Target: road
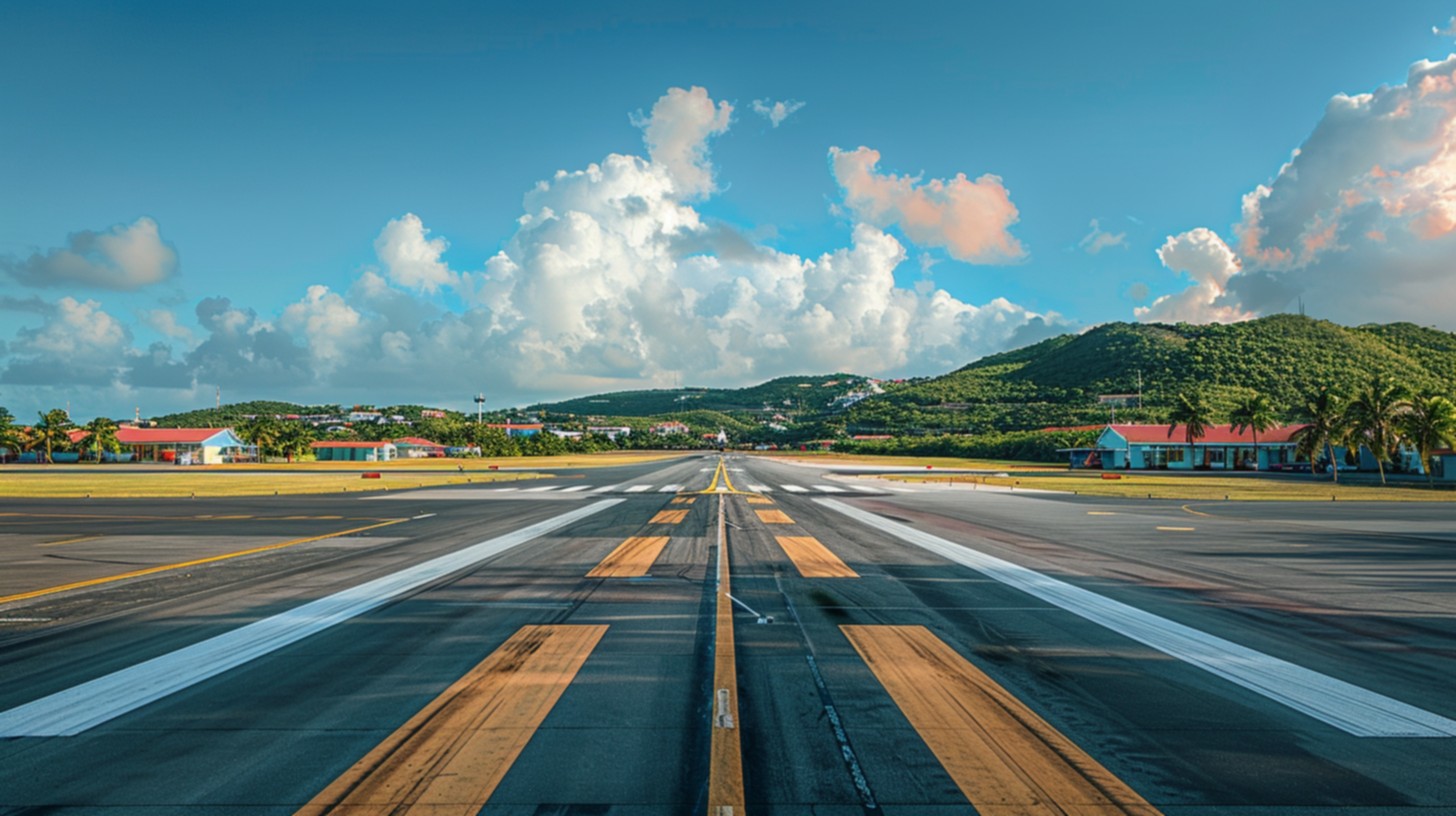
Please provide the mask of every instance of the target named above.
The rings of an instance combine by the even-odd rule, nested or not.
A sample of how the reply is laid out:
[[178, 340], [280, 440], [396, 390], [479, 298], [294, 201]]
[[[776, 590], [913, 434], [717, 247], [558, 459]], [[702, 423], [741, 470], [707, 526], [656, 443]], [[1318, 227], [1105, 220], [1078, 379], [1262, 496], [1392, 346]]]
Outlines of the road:
[[694, 455], [649, 465], [570, 471], [527, 485], [449, 487], [362, 496], [0, 502], [0, 813], [11, 814], [988, 814], [1166, 814], [1256, 816], [1456, 813], [1456, 513], [1450, 505], [1197, 503], [1117, 500], [857, 479], [760, 458]]

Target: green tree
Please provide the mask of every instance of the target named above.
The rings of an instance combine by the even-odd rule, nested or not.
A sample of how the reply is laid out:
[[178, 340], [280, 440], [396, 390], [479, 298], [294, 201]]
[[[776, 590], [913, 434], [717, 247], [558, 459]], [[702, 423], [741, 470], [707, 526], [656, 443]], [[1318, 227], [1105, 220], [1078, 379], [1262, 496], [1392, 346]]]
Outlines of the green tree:
[[45, 461], [50, 463], [54, 449], [68, 447], [70, 443], [68, 432], [76, 427], [64, 409], [53, 409], [46, 412], [39, 412], [39, 420], [33, 428], [35, 445], [45, 447]]
[[286, 422], [281, 426], [276, 440], [276, 444], [280, 453], [287, 457], [289, 462], [310, 452], [314, 436], [312, 429], [300, 422]]
[[282, 428], [281, 424], [274, 418], [266, 416], [256, 416], [239, 424], [236, 429], [238, 436], [245, 441], [258, 447], [261, 460], [269, 454], [276, 451]]
[[1383, 486], [1386, 482], [1384, 462], [1392, 454], [1399, 442], [1401, 433], [1401, 417], [1410, 406], [1406, 389], [1378, 373], [1356, 395], [1346, 407], [1346, 423], [1353, 440], [1366, 444], [1374, 454]]
[[1333, 480], [1338, 483], [1338, 464], [1335, 459], [1334, 445], [1343, 442], [1347, 434], [1344, 422], [1344, 413], [1341, 398], [1322, 388], [1301, 410], [1301, 420], [1307, 424], [1294, 433], [1293, 438], [1296, 442], [1296, 457], [1306, 457], [1311, 465], [1311, 474], [1315, 472], [1315, 464], [1322, 450], [1328, 452]]
[[1262, 394], [1256, 393], [1237, 404], [1230, 414], [1229, 419], [1236, 433], [1242, 434], [1245, 429], [1252, 431], [1256, 469], [1258, 460], [1258, 435], [1277, 425], [1275, 414], [1267, 399]]
[[106, 417], [97, 417], [83, 427], [88, 432], [87, 443], [99, 463], [102, 451], [113, 453], [119, 452], [121, 446], [117, 436], [118, 427], [116, 422]]
[[7, 409], [0, 405], [0, 447], [6, 448], [9, 454], [13, 454], [23, 446], [23, 439], [19, 429], [14, 424], [14, 415]]
[[1415, 447], [1429, 483], [1433, 483], [1431, 452], [1439, 447], [1456, 445], [1456, 404], [1444, 396], [1425, 394], [1410, 401], [1408, 410], [1400, 416], [1399, 421], [1403, 435]]
[[1195, 466], [1195, 442], [1207, 434], [1208, 427], [1212, 422], [1212, 411], [1201, 394], [1180, 392], [1176, 395], [1174, 405], [1169, 414], [1169, 437], [1173, 434], [1179, 425], [1184, 426], [1186, 443], [1189, 448], [1189, 459], [1190, 467]]

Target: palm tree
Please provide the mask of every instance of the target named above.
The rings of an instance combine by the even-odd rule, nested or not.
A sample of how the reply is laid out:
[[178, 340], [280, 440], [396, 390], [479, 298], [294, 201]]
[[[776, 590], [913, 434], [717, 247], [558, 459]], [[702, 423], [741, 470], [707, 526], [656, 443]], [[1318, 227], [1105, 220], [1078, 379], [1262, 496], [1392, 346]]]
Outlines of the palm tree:
[[300, 422], [286, 422], [279, 431], [276, 443], [280, 451], [292, 462], [295, 457], [301, 456], [311, 450], [311, 443], [315, 440], [311, 429]]
[[281, 430], [279, 423], [272, 417], [258, 416], [240, 423], [236, 430], [239, 436], [244, 440], [258, 447], [260, 462], [268, 452], [276, 448]]
[[96, 455], [96, 460], [100, 461], [100, 455], [103, 450], [113, 453], [119, 452], [120, 444], [117, 438], [118, 425], [111, 419], [104, 417], [97, 417], [85, 426], [89, 436], [89, 441]]
[[1441, 445], [1451, 446], [1456, 444], [1456, 403], [1443, 396], [1427, 394], [1410, 401], [1409, 408], [1399, 419], [1402, 431], [1407, 440], [1415, 447], [1429, 482], [1433, 483], [1431, 452]]
[[1311, 464], [1311, 473], [1315, 473], [1314, 464], [1323, 450], [1328, 453], [1334, 482], [1338, 483], [1338, 470], [1334, 452], [1334, 444], [1343, 442], [1346, 436], [1341, 399], [1324, 388], [1315, 397], [1307, 402], [1301, 413], [1305, 425], [1292, 435], [1297, 444], [1296, 457], [1304, 456]]
[[1236, 433], [1242, 434], [1246, 428], [1252, 431], [1254, 447], [1255, 469], [1258, 469], [1258, 434], [1275, 426], [1276, 422], [1274, 411], [1264, 396], [1257, 393], [1238, 404], [1230, 414], [1230, 421]]
[[39, 420], [33, 428], [35, 435], [35, 445], [45, 445], [46, 463], [51, 461], [54, 448], [67, 446], [70, 442], [68, 432], [75, 427], [66, 411], [62, 409], [53, 409], [46, 412], [38, 412]]
[[1353, 439], [1364, 442], [1375, 456], [1382, 483], [1386, 484], [1383, 462], [1394, 450], [1400, 440], [1400, 418], [1410, 405], [1404, 388], [1379, 374], [1371, 378], [1370, 383], [1357, 394], [1346, 407], [1346, 421]]
[[8, 455], [13, 455], [22, 444], [22, 436], [19, 429], [14, 425], [14, 417], [8, 409], [0, 406], [0, 446], [6, 449]]
[[1211, 423], [1211, 410], [1204, 400], [1201, 394], [1195, 393], [1191, 396], [1181, 392], [1177, 395], [1175, 405], [1169, 413], [1170, 424], [1168, 434], [1170, 439], [1180, 424], [1184, 426], [1186, 443], [1189, 447], [1189, 466], [1194, 467], [1194, 445], [1196, 440], [1206, 435], [1208, 427]]

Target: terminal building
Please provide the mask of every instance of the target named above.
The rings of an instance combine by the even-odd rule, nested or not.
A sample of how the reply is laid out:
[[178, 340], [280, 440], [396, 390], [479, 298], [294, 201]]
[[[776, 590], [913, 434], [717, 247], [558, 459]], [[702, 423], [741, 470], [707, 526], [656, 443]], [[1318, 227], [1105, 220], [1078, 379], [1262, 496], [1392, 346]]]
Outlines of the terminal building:
[[1189, 445], [1185, 426], [1126, 424], [1106, 426], [1092, 447], [1060, 449], [1068, 455], [1072, 468], [1132, 469], [1149, 470], [1154, 469], [1277, 470], [1293, 463], [1296, 443], [1294, 436], [1304, 425], [1290, 425], [1273, 428], [1258, 434], [1257, 445], [1251, 431], [1247, 429], [1238, 434], [1231, 425], [1209, 425], [1204, 434]]

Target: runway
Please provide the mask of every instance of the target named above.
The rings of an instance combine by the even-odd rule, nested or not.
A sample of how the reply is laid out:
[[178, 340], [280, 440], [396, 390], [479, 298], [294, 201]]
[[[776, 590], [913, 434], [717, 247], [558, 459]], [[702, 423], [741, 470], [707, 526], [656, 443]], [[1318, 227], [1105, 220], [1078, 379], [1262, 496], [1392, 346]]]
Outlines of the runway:
[[1133, 501], [892, 483], [752, 457], [697, 455], [629, 467], [561, 471], [541, 484], [443, 487], [368, 496], [0, 502], [0, 813], [222, 813], [701, 814], [1163, 814], [1258, 816], [1456, 813], [1456, 694], [1456, 515], [1449, 505]]

